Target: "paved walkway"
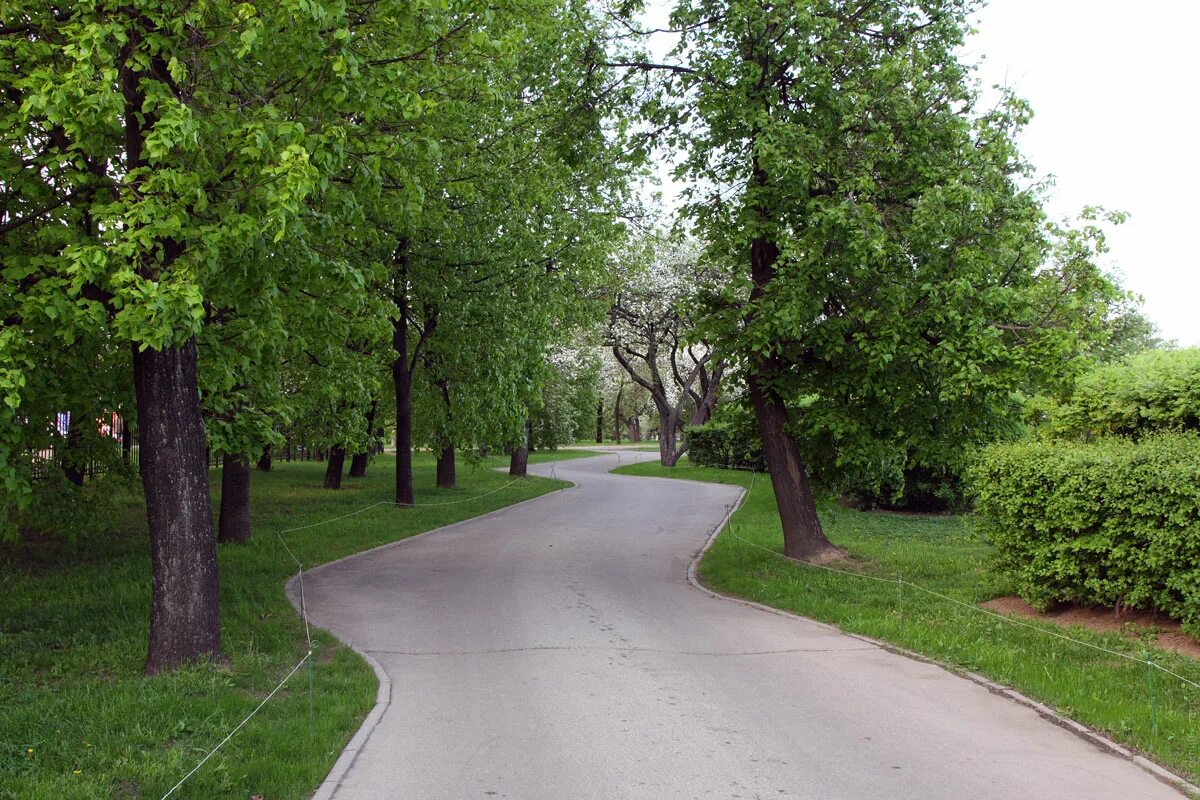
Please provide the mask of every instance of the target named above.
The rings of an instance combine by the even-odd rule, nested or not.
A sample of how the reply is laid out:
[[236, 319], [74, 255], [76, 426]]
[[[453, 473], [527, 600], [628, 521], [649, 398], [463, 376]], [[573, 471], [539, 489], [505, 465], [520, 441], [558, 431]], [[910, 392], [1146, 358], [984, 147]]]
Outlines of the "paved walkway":
[[[708, 596], [686, 582], [687, 565], [738, 496], [734, 488], [700, 483], [608, 475], [617, 454], [558, 463], [555, 472], [579, 486], [389, 548], [321, 568], [305, 578], [310, 614], [319, 624], [373, 656], [392, 680], [390, 703], [332, 795], [339, 800], [510, 798], [514, 800], [638, 800], [646, 798], [807, 798], [811, 800], [1177, 800], [1181, 795], [1128, 762], [1107, 754], [1031, 711], [932, 665], [904, 658], [823, 627]], [[622, 462], [655, 455], [621, 453]]]

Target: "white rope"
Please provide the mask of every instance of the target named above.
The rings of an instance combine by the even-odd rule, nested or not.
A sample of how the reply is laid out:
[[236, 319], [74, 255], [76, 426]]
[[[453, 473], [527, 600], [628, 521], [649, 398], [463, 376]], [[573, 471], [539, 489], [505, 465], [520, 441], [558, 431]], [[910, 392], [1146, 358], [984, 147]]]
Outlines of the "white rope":
[[483, 498], [499, 492], [517, 482], [513, 480], [493, 490], [477, 496], [458, 500], [435, 503], [425, 503], [403, 504], [390, 501], [381, 501], [339, 516], [302, 526], [276, 531], [274, 535], [286, 552], [298, 566], [297, 578], [300, 596], [300, 611], [304, 626], [308, 652], [272, 691], [261, 701], [259, 705], [232, 730], [161, 798], [165, 800], [190, 778], [260, 710], [305, 663], [311, 660], [313, 653], [313, 645], [310, 622], [307, 613], [304, 579], [304, 565], [284, 540], [283, 534], [309, 529], [351, 517], [381, 506], [392, 506], [401, 507], [451, 505], [469, 502]]
[[303, 657], [283, 679], [256, 707], [252, 712], [248, 715], [213, 748], [199, 763], [162, 796], [161, 800], [165, 800], [171, 795], [193, 775], [252, 718], [263, 708], [266, 704], [311, 657], [311, 652]]
[[[1150, 659], [1140, 658], [1072, 637], [1052, 630], [983, 608], [975, 604], [965, 602], [900, 578], [886, 578], [838, 569], [825, 565], [807, 562], [741, 537], [733, 531], [731, 527], [727, 527], [727, 534], [744, 543], [799, 565], [838, 574], [885, 583], [897, 583], [908, 586], [935, 597], [1008, 623], [1022, 627], [1136, 663], [1148, 665], [1193, 687], [1200, 688], [1200, 684], [1161, 665]], [[752, 477], [751, 485], [749, 491], [753, 489], [754, 477]]]

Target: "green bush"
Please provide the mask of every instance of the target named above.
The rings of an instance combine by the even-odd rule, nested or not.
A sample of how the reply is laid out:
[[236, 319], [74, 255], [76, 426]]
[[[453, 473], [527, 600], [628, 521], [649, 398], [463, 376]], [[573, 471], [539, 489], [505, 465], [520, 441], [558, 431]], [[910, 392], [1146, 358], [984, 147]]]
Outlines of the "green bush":
[[863, 510], [884, 509], [928, 513], [962, 512], [967, 504], [963, 495], [961, 474], [951, 466], [931, 467], [915, 463], [888, 480], [883, 480], [878, 487], [870, 486], [865, 482], [845, 481], [839, 490], [844, 503]]
[[741, 426], [726, 422], [715, 422], [699, 426], [692, 426], [686, 429], [685, 434], [688, 445], [688, 458], [693, 464], [728, 469], [747, 469], [765, 472], [765, 462], [760, 441], [756, 433], [747, 431]]
[[1070, 400], [1059, 403], [1051, 403], [1044, 409], [1036, 409], [1050, 435], [1087, 438], [1114, 434], [1137, 437], [1164, 430], [1200, 430], [1200, 348], [1176, 350], [1149, 350], [1130, 357], [1119, 363], [1099, 366], [1079, 377]]
[[1019, 595], [1038, 608], [1062, 602], [1157, 610], [1182, 621], [1189, 631], [1200, 634], [1200, 436], [1193, 432], [1150, 435], [1139, 441], [1116, 437], [1089, 442], [1023, 442], [990, 446], [981, 450], [967, 474], [979, 525], [995, 546], [998, 568], [1012, 580]]

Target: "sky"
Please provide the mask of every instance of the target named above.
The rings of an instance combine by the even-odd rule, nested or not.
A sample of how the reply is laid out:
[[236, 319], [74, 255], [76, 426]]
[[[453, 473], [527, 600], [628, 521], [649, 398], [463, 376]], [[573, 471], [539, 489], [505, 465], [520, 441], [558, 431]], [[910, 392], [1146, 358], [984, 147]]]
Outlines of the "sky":
[[[975, 19], [976, 34], [968, 41], [963, 57], [980, 65], [978, 76], [984, 85], [1005, 84], [1030, 102], [1036, 115], [1021, 139], [1022, 150], [1041, 173], [1055, 176], [1047, 210], [1056, 218], [1075, 217], [1088, 204], [1129, 213], [1128, 222], [1110, 230], [1106, 267], [1120, 275], [1125, 287], [1144, 297], [1144, 311], [1165, 337], [1185, 346], [1200, 346], [1200, 193], [1200, 92], [1200, 51], [1193, 40], [1200, 27], [1200, 1], [1175, 0], [993, 0]], [[664, 26], [670, 0], [650, 2], [646, 22]], [[671, 46], [665, 37], [655, 37], [654, 51]], [[669, 199], [675, 192], [664, 184], [664, 195]]]

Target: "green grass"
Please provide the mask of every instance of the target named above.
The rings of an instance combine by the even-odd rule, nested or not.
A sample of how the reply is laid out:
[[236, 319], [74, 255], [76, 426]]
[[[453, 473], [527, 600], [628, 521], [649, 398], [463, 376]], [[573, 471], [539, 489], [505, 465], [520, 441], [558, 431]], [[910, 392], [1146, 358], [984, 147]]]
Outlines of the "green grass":
[[[300, 661], [306, 649], [303, 627], [285, 596], [284, 583], [295, 571], [294, 564], [274, 542], [273, 531], [325, 520], [392, 497], [393, 458], [381, 455], [362, 479], [346, 479], [339, 493], [321, 489], [324, 463], [276, 463], [273, 472], [253, 474], [252, 501], [253, 541], [219, 548], [224, 660], [153, 678], [143, 678], [150, 590], [149, 548], [139, 495], [132, 491], [118, 501], [112, 531], [71, 544], [43, 542], [24, 550], [0, 549], [0, 799], [73, 800], [84, 798], [160, 798]], [[318, 630], [310, 712], [307, 671], [302, 668], [251, 722], [173, 796], [179, 798], [305, 798], [316, 787], [374, 702], [376, 678], [362, 659]], [[289, 546], [308, 565], [318, 564], [548, 492], [566, 484], [537, 478], [515, 482], [485, 465], [459, 464], [459, 489], [434, 490], [432, 456], [416, 455], [416, 503], [466, 499], [500, 488], [489, 496], [457, 504], [401, 509], [385, 506], [334, 523], [285, 535]]]
[[[683, 464], [672, 469], [648, 462], [620, 468], [620, 473], [728, 483], [750, 488], [749, 496], [699, 565], [703, 583], [717, 591], [757, 601], [897, 645], [960, 670], [982, 673], [1149, 755], [1192, 780], [1200, 779], [1200, 690], [1155, 670], [1153, 684], [1157, 731], [1152, 718], [1147, 666], [1049, 636], [905, 587], [901, 596], [899, 584], [841, 575], [781, 559], [782, 533], [768, 477]], [[820, 511], [828, 538], [851, 552], [850, 561], [837, 567], [871, 576], [903, 579], [971, 605], [1013, 592], [989, 568], [989, 547], [961, 516], [926, 517], [853, 511], [828, 503]], [[1141, 658], [1147, 645], [1120, 636], [1072, 628], [1070, 637]], [[1155, 662], [1200, 683], [1200, 661], [1157, 650]], [[768, 552], [741, 541], [739, 537], [776, 552]], [[1062, 632], [1048, 624], [1039, 628]]]

